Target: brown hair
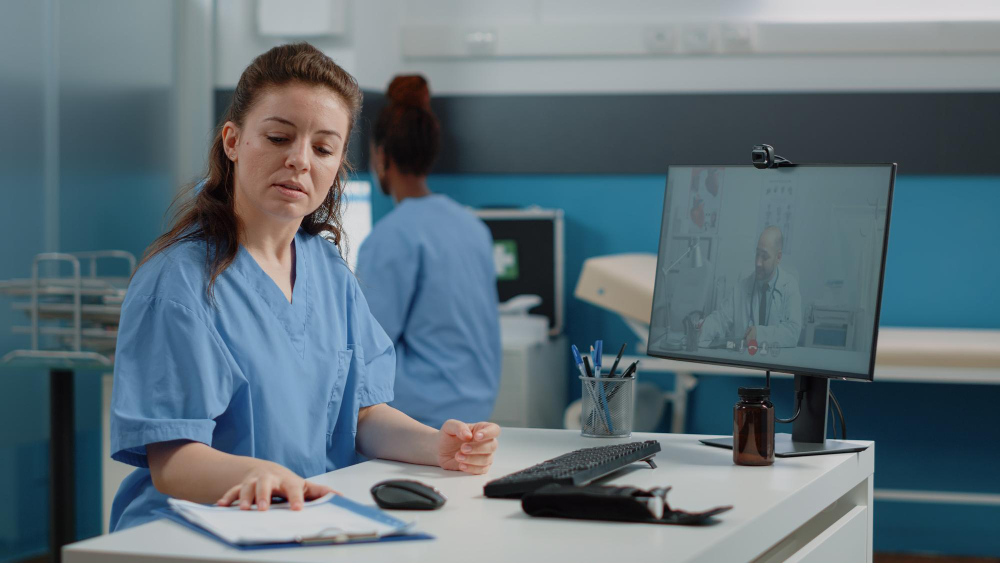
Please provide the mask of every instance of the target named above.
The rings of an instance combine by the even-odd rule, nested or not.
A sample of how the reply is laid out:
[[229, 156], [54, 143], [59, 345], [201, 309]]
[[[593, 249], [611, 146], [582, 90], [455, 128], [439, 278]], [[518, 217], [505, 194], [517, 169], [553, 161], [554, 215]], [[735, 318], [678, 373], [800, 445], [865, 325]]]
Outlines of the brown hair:
[[392, 80], [387, 90], [388, 103], [380, 112], [373, 128], [372, 137], [374, 145], [382, 148], [389, 159], [404, 173], [414, 174], [423, 176], [429, 174], [439, 151], [441, 134], [439, 122], [431, 110], [429, 88], [426, 79], [419, 75], [398, 75]]
[[[217, 129], [209, 152], [207, 177], [200, 183], [190, 186], [180, 194], [174, 203], [177, 209], [170, 229], [154, 241], [147, 250], [140, 266], [155, 255], [182, 241], [195, 240], [205, 241], [207, 249], [206, 264], [210, 280], [206, 289], [211, 298], [216, 279], [237, 257], [243, 227], [235, 211], [233, 162], [226, 155], [222, 137], [222, 126], [229, 120], [241, 127], [247, 115], [265, 89], [295, 82], [328, 87], [341, 99], [349, 114], [347, 140], [360, 114], [362, 95], [355, 79], [332, 60], [310, 44], [304, 42], [275, 47], [255, 58], [243, 72], [236, 87], [232, 102]], [[342, 246], [342, 203], [343, 187], [351, 170], [346, 158], [348, 148], [345, 140], [341, 165], [333, 184], [320, 207], [302, 220], [301, 228], [314, 236], [328, 230], [335, 245]]]

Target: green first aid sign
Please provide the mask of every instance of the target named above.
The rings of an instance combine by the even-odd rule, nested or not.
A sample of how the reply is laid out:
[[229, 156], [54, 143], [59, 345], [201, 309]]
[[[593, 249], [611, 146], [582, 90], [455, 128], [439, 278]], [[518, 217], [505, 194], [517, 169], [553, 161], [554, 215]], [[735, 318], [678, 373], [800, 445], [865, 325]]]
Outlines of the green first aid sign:
[[514, 240], [494, 240], [493, 255], [497, 279], [503, 281], [516, 280], [519, 276], [517, 244]]

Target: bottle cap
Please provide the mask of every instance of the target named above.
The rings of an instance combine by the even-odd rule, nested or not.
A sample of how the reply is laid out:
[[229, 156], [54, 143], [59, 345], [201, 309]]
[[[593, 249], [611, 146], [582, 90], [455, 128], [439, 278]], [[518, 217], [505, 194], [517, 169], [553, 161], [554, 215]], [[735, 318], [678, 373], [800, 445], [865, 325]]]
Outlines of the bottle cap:
[[757, 388], [739, 387], [738, 392], [741, 399], [769, 399], [770, 395], [770, 388]]

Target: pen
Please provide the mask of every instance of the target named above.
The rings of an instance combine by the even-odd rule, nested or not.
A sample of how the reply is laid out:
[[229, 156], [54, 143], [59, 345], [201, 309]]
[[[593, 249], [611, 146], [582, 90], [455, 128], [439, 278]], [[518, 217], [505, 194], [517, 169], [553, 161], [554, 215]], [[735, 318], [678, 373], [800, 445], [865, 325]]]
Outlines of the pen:
[[[622, 379], [634, 377], [634, 375], [637, 370], [637, 364], [639, 363], [638, 359], [631, 364], [629, 366], [622, 375]], [[613, 390], [608, 394], [607, 399], [609, 401], [614, 398], [620, 389], [625, 386], [625, 382], [619, 382], [614, 390]]]
[[[609, 432], [613, 432], [613, 424], [611, 421], [610, 411], [607, 405], [604, 386], [601, 382], [595, 382], [597, 401], [597, 406], [603, 408], [605, 415], [604, 426], [608, 428]], [[588, 357], [583, 357], [584, 364], [587, 369], [588, 377], [601, 378], [600, 370], [599, 372], [595, 362], [595, 369], [591, 372], [591, 365], [588, 361]], [[591, 356], [596, 360], [596, 352], [594, 346], [591, 346]]]
[[[584, 358], [582, 358], [577, 347], [573, 344], [571, 347], [575, 363], [576, 363], [579, 371], [582, 376], [589, 377], [589, 368], [585, 363]], [[599, 405], [600, 402], [596, 395], [592, 385], [590, 385], [585, 382], [584, 386], [588, 392], [595, 405]], [[608, 430], [604, 421], [601, 417], [601, 422], [607, 431]], [[593, 412], [591, 412], [590, 423], [593, 424]]]
[[571, 345], [571, 348], [575, 364], [576, 364], [581, 375], [585, 376], [587, 375], [584, 367], [583, 360], [578, 349], [575, 345]]
[[[598, 388], [598, 392], [605, 415], [608, 429], [613, 434], [614, 428], [607, 398], [605, 386], [603, 383], [597, 383]], [[595, 343], [595, 347], [594, 351], [595, 357], [594, 372], [596, 377], [600, 378], [602, 376], [601, 371], [603, 345], [603, 341], [599, 339]]]
[[610, 377], [614, 377], [616, 369], [621, 359], [626, 346], [624, 342], [619, 351], [609, 373]]
[[[590, 362], [592, 366], [597, 367], [597, 361], [595, 347], [594, 345], [590, 345]], [[594, 377], [600, 377], [601, 374], [595, 370]]]
[[[599, 390], [595, 391], [596, 396], [592, 395], [596, 407], [604, 409], [606, 417], [602, 422], [609, 432], [613, 432], [613, 427], [610, 418], [610, 413], [608, 409], [604, 395], [603, 385], [599, 383], [594, 384], [599, 387]], [[593, 377], [588, 357], [583, 357], [583, 362], [587, 373], [587, 377]]]

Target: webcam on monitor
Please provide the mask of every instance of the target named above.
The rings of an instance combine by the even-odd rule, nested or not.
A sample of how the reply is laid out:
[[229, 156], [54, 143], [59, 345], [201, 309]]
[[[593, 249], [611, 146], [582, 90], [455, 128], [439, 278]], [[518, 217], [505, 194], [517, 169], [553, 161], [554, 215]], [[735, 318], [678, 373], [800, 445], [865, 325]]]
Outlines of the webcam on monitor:
[[767, 144], [760, 144], [754, 146], [751, 152], [751, 161], [754, 167], [761, 169], [776, 168], [782, 166], [789, 166], [793, 165], [790, 161], [780, 156], [776, 155], [772, 146]]

